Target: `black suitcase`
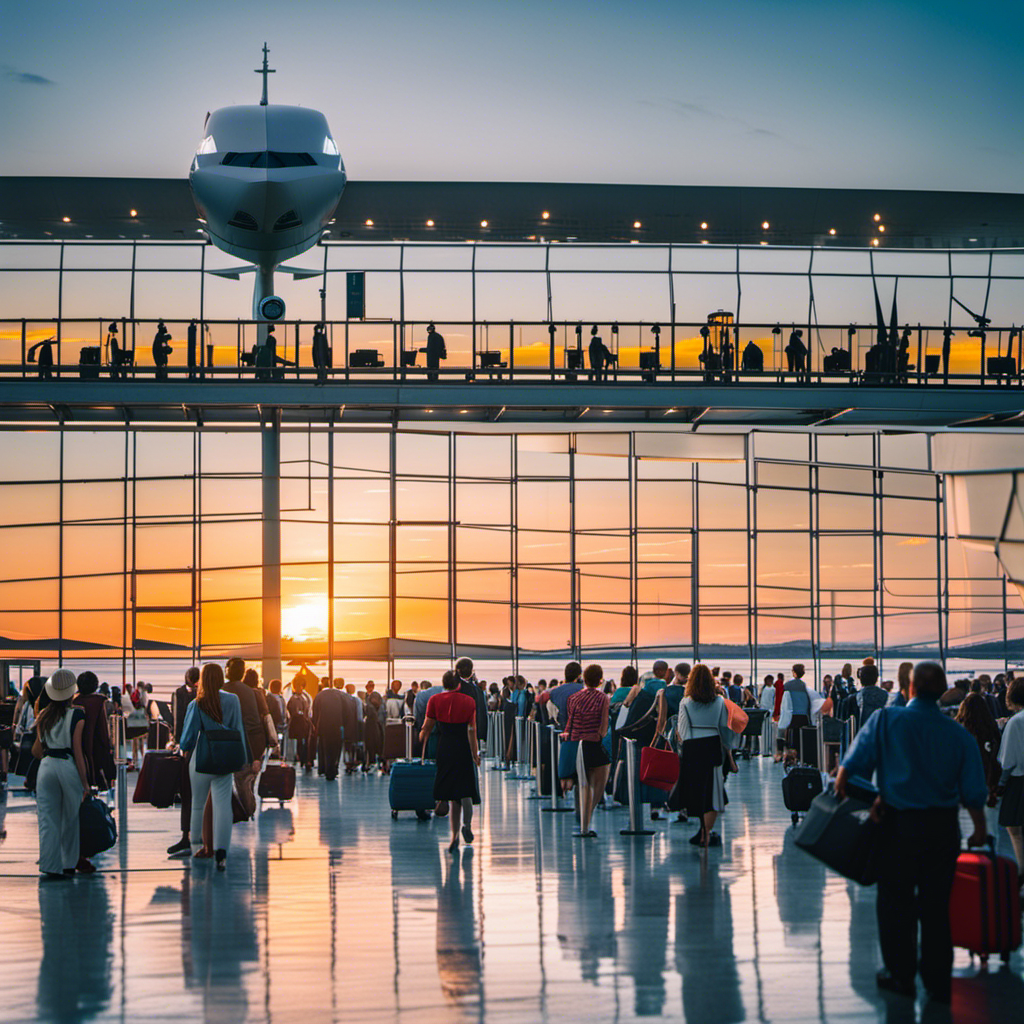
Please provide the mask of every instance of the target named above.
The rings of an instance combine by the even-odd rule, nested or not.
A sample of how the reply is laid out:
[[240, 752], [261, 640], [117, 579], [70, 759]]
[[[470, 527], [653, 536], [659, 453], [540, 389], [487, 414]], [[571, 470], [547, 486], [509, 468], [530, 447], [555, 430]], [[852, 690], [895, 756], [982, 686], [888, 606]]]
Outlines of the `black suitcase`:
[[296, 775], [294, 767], [286, 764], [273, 764], [267, 763], [261, 772], [258, 783], [257, 792], [261, 799], [275, 799], [284, 802], [292, 799], [295, 793]]
[[797, 751], [801, 763], [818, 768], [818, 736], [816, 727], [804, 726], [799, 729], [797, 740]]
[[798, 820], [800, 814], [804, 814], [809, 810], [814, 799], [824, 791], [819, 769], [803, 765], [799, 765], [792, 768], [782, 779], [782, 790], [785, 806], [791, 812], [794, 825]]
[[814, 799], [806, 816], [794, 834], [794, 842], [808, 853], [845, 877], [863, 885], [871, 885], [877, 880], [878, 872], [877, 856], [878, 827], [869, 817], [872, 801], [851, 797], [840, 802], [833, 793], [823, 793]]
[[180, 755], [164, 749], [146, 752], [138, 777], [133, 795], [133, 803], [148, 803], [157, 808], [169, 808], [180, 794], [182, 764], [183, 760]]
[[147, 748], [154, 751], [166, 749], [170, 742], [170, 728], [161, 718], [150, 722], [147, 735]]

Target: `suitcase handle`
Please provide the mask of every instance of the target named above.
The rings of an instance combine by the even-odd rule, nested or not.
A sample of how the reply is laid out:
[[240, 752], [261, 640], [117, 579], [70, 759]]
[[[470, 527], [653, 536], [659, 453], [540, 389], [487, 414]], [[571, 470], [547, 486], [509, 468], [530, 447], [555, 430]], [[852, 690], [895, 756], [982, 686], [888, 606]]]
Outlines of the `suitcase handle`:
[[965, 839], [962, 852], [987, 852], [994, 861], [997, 857], [995, 846], [995, 835], [987, 834], [984, 846], [968, 846]]

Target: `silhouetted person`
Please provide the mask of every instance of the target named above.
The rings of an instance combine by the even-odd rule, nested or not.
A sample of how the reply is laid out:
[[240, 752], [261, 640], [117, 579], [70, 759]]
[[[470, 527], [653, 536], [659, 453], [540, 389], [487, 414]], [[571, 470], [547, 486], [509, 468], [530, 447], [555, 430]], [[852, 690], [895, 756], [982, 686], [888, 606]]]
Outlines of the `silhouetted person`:
[[171, 336], [163, 320], [159, 320], [157, 330], [152, 345], [152, 352], [157, 379], [167, 379], [168, 356], [172, 350], [170, 343]]
[[106, 339], [111, 379], [122, 379], [126, 376], [123, 368], [124, 358], [124, 351], [119, 341], [118, 326], [116, 322], [110, 322]]
[[745, 371], [763, 371], [764, 367], [764, 356], [762, 351], [752, 340], [748, 342], [743, 351], [741, 369]]
[[703, 349], [698, 358], [704, 369], [704, 380], [708, 382], [713, 381], [721, 365], [719, 354], [714, 349], [711, 339], [711, 329], [705, 324], [700, 330], [700, 334], [703, 340]]
[[196, 375], [196, 369], [198, 365], [197, 354], [198, 328], [197, 321], [193, 318], [188, 326], [187, 335], [187, 361], [189, 374], [189, 379], [194, 379]]
[[801, 374], [805, 373], [808, 350], [802, 338], [802, 330], [796, 328], [791, 334], [785, 349], [788, 371], [792, 373]]
[[337, 778], [342, 750], [344, 721], [346, 716], [346, 698], [343, 692], [344, 681], [336, 678], [333, 689], [330, 685], [319, 692], [313, 702], [312, 709], [312, 721], [317, 733], [318, 743], [318, 772], [331, 781]]
[[607, 349], [598, 333], [598, 325], [593, 325], [591, 329], [591, 337], [588, 347], [588, 357], [591, 369], [591, 379], [597, 381], [607, 380], [607, 367], [611, 353]]
[[[430, 323], [427, 327], [427, 343], [425, 348], [421, 349], [426, 355], [427, 370], [436, 371], [439, 367], [440, 361], [447, 358], [447, 353], [444, 338], [436, 329], [434, 324]], [[428, 381], [438, 381], [438, 374], [434, 372], [429, 372], [427, 376]]]
[[943, 371], [943, 384], [948, 383], [949, 369], [951, 346], [951, 340], [953, 332], [952, 328], [946, 327], [943, 331], [942, 357]]
[[321, 322], [314, 327], [312, 343], [312, 362], [317, 371], [317, 380], [321, 382], [325, 381], [327, 376], [327, 370], [331, 368], [331, 354], [326, 327], [325, 323]]
[[38, 366], [38, 375], [40, 380], [49, 380], [53, 379], [52, 369], [54, 364], [53, 347], [56, 338], [48, 338], [32, 346], [27, 353], [28, 362], [36, 361]]
[[728, 331], [726, 331], [722, 339], [720, 352], [723, 372], [723, 380], [727, 382], [731, 379], [731, 373], [734, 363], [734, 346], [729, 336]]
[[902, 383], [906, 382], [909, 370], [909, 351], [911, 334], [911, 330], [909, 326], [905, 326], [904, 330], [899, 340], [897, 355], [897, 380]]

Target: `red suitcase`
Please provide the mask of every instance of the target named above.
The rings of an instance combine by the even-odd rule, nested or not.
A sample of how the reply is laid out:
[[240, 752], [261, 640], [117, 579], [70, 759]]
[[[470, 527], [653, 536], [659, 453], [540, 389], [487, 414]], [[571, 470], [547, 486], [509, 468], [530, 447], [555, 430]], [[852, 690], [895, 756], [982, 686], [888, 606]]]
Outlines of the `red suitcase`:
[[181, 755], [167, 751], [150, 751], [145, 754], [133, 795], [133, 803], [148, 803], [155, 807], [162, 808], [170, 807], [180, 794], [182, 759]]
[[950, 917], [953, 945], [987, 957], [990, 953], [998, 953], [1005, 959], [1021, 945], [1021, 913], [1017, 865], [1015, 861], [995, 855], [994, 844], [988, 850], [962, 852], [958, 859], [950, 903]]
[[259, 779], [258, 790], [259, 797], [263, 799], [275, 799], [283, 802], [289, 800], [294, 796], [296, 781], [296, 773], [294, 767], [284, 764], [268, 764], [263, 769]]

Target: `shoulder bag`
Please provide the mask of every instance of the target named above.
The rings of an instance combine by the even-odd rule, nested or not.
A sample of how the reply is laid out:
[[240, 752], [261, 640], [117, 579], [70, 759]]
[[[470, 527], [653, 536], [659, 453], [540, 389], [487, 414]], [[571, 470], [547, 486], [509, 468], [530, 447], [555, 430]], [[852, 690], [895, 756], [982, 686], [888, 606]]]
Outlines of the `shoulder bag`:
[[238, 730], [220, 726], [214, 729], [206, 729], [198, 706], [196, 710], [199, 715], [200, 734], [196, 749], [196, 770], [204, 774], [221, 775], [231, 774], [240, 770], [247, 765], [247, 757], [244, 743]]

